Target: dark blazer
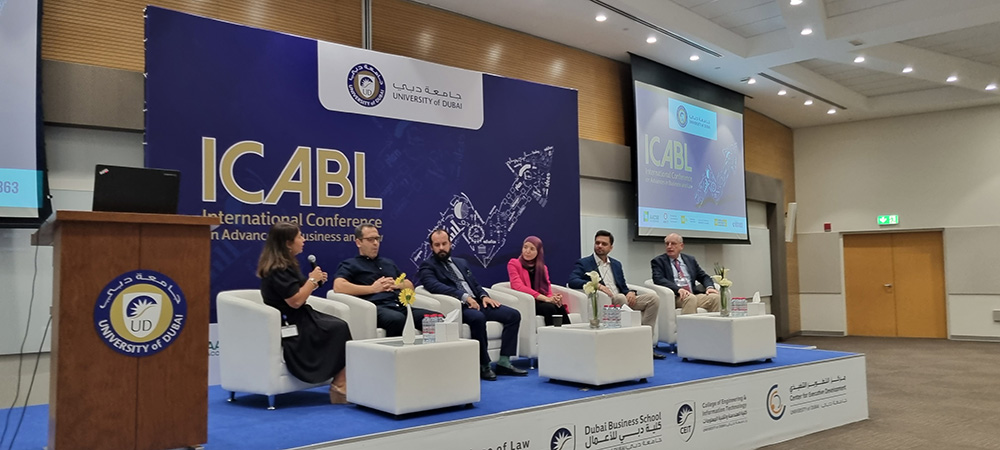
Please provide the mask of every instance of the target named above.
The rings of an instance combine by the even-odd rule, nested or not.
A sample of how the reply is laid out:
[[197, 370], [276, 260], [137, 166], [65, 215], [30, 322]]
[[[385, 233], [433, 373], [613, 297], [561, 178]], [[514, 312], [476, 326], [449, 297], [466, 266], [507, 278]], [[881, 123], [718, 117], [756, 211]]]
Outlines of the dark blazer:
[[[435, 256], [431, 256], [421, 263], [418, 272], [419, 282], [430, 292], [436, 294], [443, 294], [454, 297], [460, 300], [466, 292], [460, 284], [453, 281], [448, 272], [453, 272], [450, 267]], [[459, 269], [475, 295], [476, 299], [481, 303], [481, 299], [488, 296], [487, 293], [474, 277], [467, 262], [461, 258], [453, 257], [452, 260]], [[467, 305], [463, 301], [463, 306]]]
[[[666, 287], [672, 290], [676, 294], [680, 288], [674, 283], [675, 275], [675, 269], [668, 255], [665, 253], [656, 257], [651, 260], [652, 279], [655, 284]], [[680, 257], [686, 266], [688, 273], [684, 275], [690, 280], [701, 282], [702, 288], [692, 284], [692, 293], [699, 294], [705, 293], [705, 288], [715, 286], [711, 276], [704, 272], [694, 257], [681, 253]]]
[[[585, 274], [592, 271], [598, 271], [595, 255], [582, 258], [577, 261], [568, 281], [568, 286], [575, 289], [581, 289], [585, 283], [589, 282], [590, 278]], [[618, 291], [624, 294], [630, 291], [627, 285], [624, 274], [622, 264], [613, 258], [609, 257], [610, 264], [614, 278], [615, 285]], [[602, 278], [601, 284], [606, 284]]]

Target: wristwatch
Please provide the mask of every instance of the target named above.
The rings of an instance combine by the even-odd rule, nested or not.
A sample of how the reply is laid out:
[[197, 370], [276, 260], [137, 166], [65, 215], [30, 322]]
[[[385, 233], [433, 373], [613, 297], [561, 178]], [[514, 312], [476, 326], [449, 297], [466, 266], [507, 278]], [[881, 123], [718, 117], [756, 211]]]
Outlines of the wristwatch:
[[319, 287], [319, 283], [317, 282], [315, 278], [309, 278], [308, 282], [309, 281], [312, 282], [314, 285], [314, 289]]

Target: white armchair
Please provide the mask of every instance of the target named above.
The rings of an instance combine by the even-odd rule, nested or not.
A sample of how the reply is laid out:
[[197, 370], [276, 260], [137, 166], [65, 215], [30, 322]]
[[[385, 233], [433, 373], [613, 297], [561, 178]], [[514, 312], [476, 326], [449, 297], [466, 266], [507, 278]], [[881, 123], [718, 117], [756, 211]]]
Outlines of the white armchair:
[[[301, 381], [288, 372], [283, 357], [281, 342], [281, 315], [277, 309], [264, 304], [259, 289], [221, 291], [217, 296], [218, 333], [220, 344], [219, 367], [222, 388], [230, 392], [229, 401], [234, 401], [236, 391], [268, 396], [268, 409], [273, 410], [276, 395], [329, 384], [330, 380], [314, 384]], [[351, 325], [347, 307], [319, 297], [310, 296], [307, 301], [316, 311], [343, 319]]]
[[[374, 303], [354, 296], [334, 292], [332, 288], [327, 294], [327, 298], [345, 306], [349, 309], [350, 325], [353, 339], [357, 340], [387, 337], [384, 329], [377, 327], [377, 309]], [[445, 313], [436, 299], [423, 295], [416, 295], [413, 306], [438, 312]], [[417, 328], [417, 335], [423, 331]]]
[[[657, 323], [658, 327], [658, 331], [654, 334], [658, 337], [658, 341], [676, 346], [677, 336], [676, 317], [681, 314], [681, 309], [676, 307], [675, 294], [671, 289], [655, 284], [652, 279], [647, 279], [644, 283], [647, 289], [656, 293], [660, 299], [660, 306]], [[702, 308], [698, 308], [696, 312], [701, 313], [708, 312]]]
[[[544, 326], [544, 317], [536, 314], [534, 298], [529, 294], [512, 289], [509, 282], [495, 283], [490, 290], [506, 295], [497, 299], [502, 303], [518, 310], [521, 314], [521, 321], [518, 336], [518, 356], [528, 358], [537, 358], [538, 354], [537, 343], [537, 328]], [[571, 323], [583, 323], [582, 315], [584, 311], [586, 298], [581, 299], [568, 293], [568, 289], [552, 285], [553, 293], [563, 293], [564, 302], [567, 306], [568, 314]], [[509, 299], [505, 302], [503, 298]]]
[[[460, 300], [450, 296], [442, 294], [433, 294], [428, 291], [422, 286], [417, 286], [416, 291], [419, 295], [429, 297], [439, 302], [440, 306], [439, 312], [446, 315], [457, 309], [460, 312], [458, 320], [461, 324], [461, 316], [462, 308]], [[487, 321], [486, 325], [487, 339], [487, 350], [491, 360], [495, 361], [499, 359], [499, 355], [501, 344], [501, 338], [503, 327], [499, 322], [491, 321]], [[503, 304], [509, 305], [514, 301], [506, 294], [487, 288], [486, 291], [489, 296]], [[471, 334], [470, 327], [462, 322], [461, 328], [460, 337], [464, 339], [471, 339]]]

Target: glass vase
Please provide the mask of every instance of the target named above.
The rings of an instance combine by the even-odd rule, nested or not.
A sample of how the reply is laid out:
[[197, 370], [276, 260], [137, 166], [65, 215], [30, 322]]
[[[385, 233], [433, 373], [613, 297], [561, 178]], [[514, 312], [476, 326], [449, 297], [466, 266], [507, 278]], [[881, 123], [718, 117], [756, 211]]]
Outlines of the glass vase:
[[729, 287], [720, 287], [720, 316], [725, 317], [730, 316], [730, 297], [731, 295]]
[[587, 295], [591, 304], [592, 311], [592, 315], [589, 322], [590, 329], [598, 329], [600, 326], [600, 320], [598, 310], [598, 295], [596, 291]]

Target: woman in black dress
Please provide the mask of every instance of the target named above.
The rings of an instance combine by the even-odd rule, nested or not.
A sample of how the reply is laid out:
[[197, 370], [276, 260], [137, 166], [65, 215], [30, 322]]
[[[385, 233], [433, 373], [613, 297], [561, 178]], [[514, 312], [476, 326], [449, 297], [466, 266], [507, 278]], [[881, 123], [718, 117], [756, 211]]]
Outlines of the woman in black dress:
[[271, 227], [258, 263], [257, 274], [262, 280], [260, 288], [264, 303], [281, 311], [284, 324], [297, 326], [297, 336], [282, 338], [283, 357], [290, 373], [304, 382], [316, 383], [331, 379], [330, 394], [331, 403], [346, 403], [345, 344], [351, 337], [348, 324], [341, 319], [315, 311], [306, 301], [311, 293], [323, 282], [327, 281], [328, 274], [316, 266], [307, 277], [302, 274], [295, 256], [302, 253], [305, 240], [297, 224], [289, 222], [278, 222]]

